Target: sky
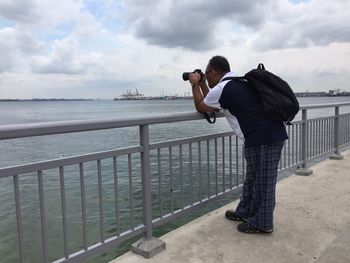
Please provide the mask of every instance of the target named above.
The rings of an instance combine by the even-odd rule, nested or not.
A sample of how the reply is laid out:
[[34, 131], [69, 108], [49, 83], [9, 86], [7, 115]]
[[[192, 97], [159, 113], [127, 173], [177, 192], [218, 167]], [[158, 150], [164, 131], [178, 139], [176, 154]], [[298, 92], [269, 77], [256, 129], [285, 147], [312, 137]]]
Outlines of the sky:
[[112, 99], [129, 90], [137, 90], [147, 96], [172, 95], [188, 95], [191, 90], [189, 83], [182, 80], [182, 72], [200, 68], [204, 71], [208, 61], [212, 56], [219, 55], [225, 56], [229, 60], [232, 70], [238, 75], [242, 75], [259, 64], [264, 62], [266, 69], [285, 79], [295, 92], [308, 91], [327, 91], [331, 89], [350, 91], [350, 0], [259, 0], [253, 1], [237, 0], [63, 0], [0, 0], [0, 99], [63, 98], [89, 98]]

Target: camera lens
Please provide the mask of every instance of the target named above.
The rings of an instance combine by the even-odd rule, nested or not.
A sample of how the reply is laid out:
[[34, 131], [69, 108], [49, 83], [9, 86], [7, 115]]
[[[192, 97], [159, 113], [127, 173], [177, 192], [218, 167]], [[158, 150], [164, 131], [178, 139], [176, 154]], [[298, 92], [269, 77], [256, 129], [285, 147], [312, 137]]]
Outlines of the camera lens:
[[184, 81], [188, 81], [189, 80], [189, 76], [190, 72], [184, 72], [182, 76], [182, 77]]

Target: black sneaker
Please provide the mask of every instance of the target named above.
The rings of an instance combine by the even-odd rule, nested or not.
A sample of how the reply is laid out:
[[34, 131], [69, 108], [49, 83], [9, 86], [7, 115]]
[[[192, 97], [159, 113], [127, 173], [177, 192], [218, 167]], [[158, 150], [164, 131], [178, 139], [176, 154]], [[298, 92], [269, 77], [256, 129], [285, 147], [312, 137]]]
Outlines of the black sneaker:
[[258, 229], [245, 222], [237, 225], [237, 228], [239, 232], [250, 234], [263, 233], [272, 233], [273, 231], [273, 229], [265, 231], [261, 230]]
[[244, 219], [236, 214], [235, 211], [231, 210], [227, 210], [225, 213], [225, 217], [230, 220], [235, 221], [244, 221]]

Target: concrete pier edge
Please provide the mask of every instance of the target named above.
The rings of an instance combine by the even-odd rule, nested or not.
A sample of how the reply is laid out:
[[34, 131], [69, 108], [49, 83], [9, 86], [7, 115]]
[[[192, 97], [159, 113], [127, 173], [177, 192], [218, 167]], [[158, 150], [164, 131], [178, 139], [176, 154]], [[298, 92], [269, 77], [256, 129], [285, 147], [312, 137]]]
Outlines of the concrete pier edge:
[[277, 186], [277, 199], [274, 219], [275, 229], [272, 234], [263, 234], [250, 235], [239, 233], [236, 229], [237, 223], [224, 219], [225, 210], [237, 207], [238, 200], [205, 215], [177, 229], [166, 234], [160, 238], [167, 244], [167, 249], [151, 258], [147, 259], [130, 251], [110, 263], [140, 263], [145, 262], [152, 263], [175, 262], [208, 263], [212, 262], [279, 263], [307, 263], [311, 262], [322, 263], [349, 263], [350, 253], [350, 206], [350, 150], [341, 153], [344, 159], [338, 160], [326, 160], [311, 167], [314, 174], [307, 176], [291, 176], [279, 182]]

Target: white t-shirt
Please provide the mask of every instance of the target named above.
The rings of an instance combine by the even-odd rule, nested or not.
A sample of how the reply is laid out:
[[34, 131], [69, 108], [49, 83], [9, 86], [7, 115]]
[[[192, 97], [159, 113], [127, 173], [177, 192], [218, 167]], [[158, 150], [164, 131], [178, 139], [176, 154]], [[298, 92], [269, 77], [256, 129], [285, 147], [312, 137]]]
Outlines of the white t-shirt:
[[[212, 88], [204, 99], [204, 103], [208, 106], [218, 109], [222, 109], [219, 100], [221, 96], [224, 86], [230, 81], [228, 80], [225, 81], [219, 82], [216, 86]], [[227, 109], [223, 109], [224, 114], [226, 118], [236, 135], [243, 141], [244, 141], [244, 136], [241, 130], [240, 126], [236, 117], [230, 113]], [[228, 72], [230, 73], [225, 74], [221, 80], [227, 77], [234, 77], [237, 75], [233, 72]]]

